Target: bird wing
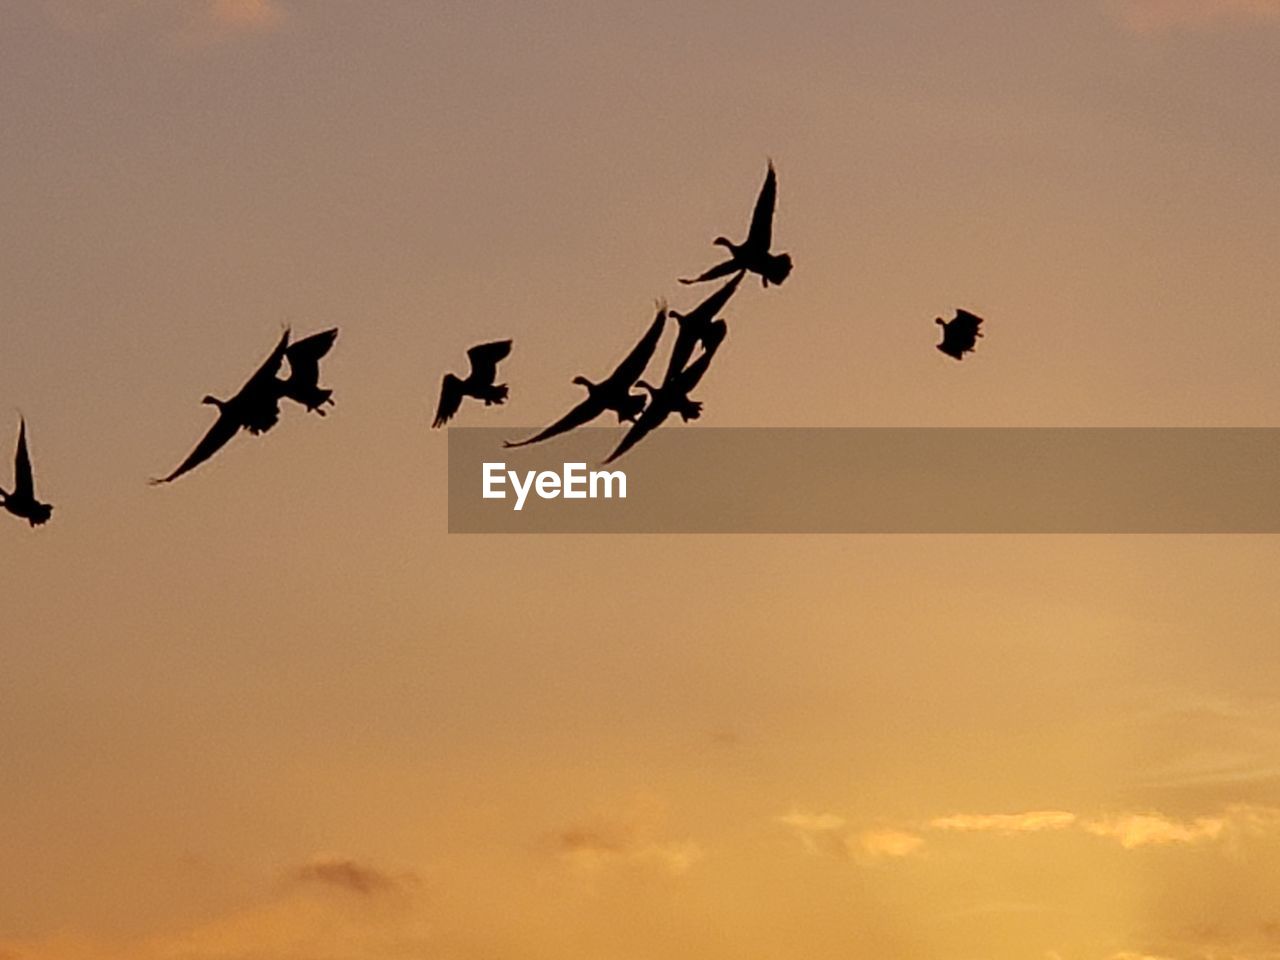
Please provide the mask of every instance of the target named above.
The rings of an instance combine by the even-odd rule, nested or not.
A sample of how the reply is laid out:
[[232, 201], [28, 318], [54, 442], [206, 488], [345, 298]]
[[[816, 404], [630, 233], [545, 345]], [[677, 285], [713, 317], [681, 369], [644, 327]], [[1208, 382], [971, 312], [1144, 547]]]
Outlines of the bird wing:
[[494, 383], [497, 373], [497, 364], [508, 356], [512, 348], [512, 340], [505, 340], [492, 342], [472, 347], [467, 351], [471, 366], [471, 373], [470, 378], [478, 382], [488, 384]]
[[290, 372], [289, 380], [293, 382], [307, 382], [313, 384], [317, 383], [319, 378], [319, 362], [332, 348], [338, 333], [338, 328], [333, 328], [305, 338], [290, 345], [284, 352], [289, 364]]
[[771, 245], [772, 224], [776, 200], [776, 173], [770, 160], [766, 177], [754, 209], [748, 236], [744, 244], [748, 248], [767, 253]]
[[665, 421], [670, 412], [668, 405], [663, 402], [660, 393], [651, 400], [640, 417], [629, 429], [619, 444], [602, 463], [607, 464], [622, 456], [641, 440]]
[[437, 409], [432, 427], [437, 428], [442, 426], [450, 420], [457, 412], [460, 407], [463, 396], [463, 382], [450, 372], [444, 376]]
[[581, 402], [560, 419], [534, 436], [518, 442], [504, 442], [504, 448], [515, 448], [543, 441], [566, 432], [591, 421], [604, 412], [605, 407], [589, 396]]
[[695, 362], [680, 372], [675, 380], [665, 382], [652, 399], [638, 420], [628, 431], [618, 446], [602, 463], [607, 464], [620, 457], [667, 419], [675, 405], [670, 398], [674, 396], [686, 397], [698, 384], [709, 367], [711, 361], [727, 333], [727, 324], [722, 320], [713, 322], [703, 340], [704, 350]]
[[669, 381], [685, 369], [699, 339], [705, 343], [710, 336], [712, 322], [734, 294], [746, 271], [740, 269], [738, 274], [699, 304], [680, 321], [680, 331], [669, 361], [664, 381]]
[[710, 323], [724, 307], [736, 291], [746, 271], [742, 268], [735, 276], [720, 288], [709, 296], [690, 312], [687, 316], [691, 318], [695, 318], [703, 324]]
[[694, 278], [678, 278], [678, 282], [687, 285], [694, 284], [726, 276], [742, 269], [741, 265], [735, 257], [710, 268], [702, 274]]
[[33, 473], [25, 433], [25, 420], [21, 420], [15, 459], [13, 498], [19, 500], [34, 498], [34, 486]]
[[610, 386], [624, 389], [628, 388], [640, 378], [653, 355], [664, 330], [667, 317], [667, 308], [665, 302], [659, 302], [655, 318], [640, 340], [604, 382]]
[[291, 331], [286, 327], [278, 344], [269, 356], [246, 382], [237, 395], [241, 396], [254, 389], [260, 389], [266, 385], [273, 384], [287, 350]]
[[153, 485], [168, 483], [205, 462], [227, 443], [241, 427], [234, 418], [224, 412], [220, 412], [219, 417], [187, 458], [167, 477], [150, 480]]

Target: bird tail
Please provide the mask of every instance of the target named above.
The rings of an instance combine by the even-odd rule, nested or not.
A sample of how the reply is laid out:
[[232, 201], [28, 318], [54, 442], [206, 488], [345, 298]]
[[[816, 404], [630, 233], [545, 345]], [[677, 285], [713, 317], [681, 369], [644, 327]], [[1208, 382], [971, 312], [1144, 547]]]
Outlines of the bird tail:
[[679, 414], [684, 422], [688, 422], [700, 418], [702, 409], [702, 402], [690, 400], [686, 398], [677, 409]]
[[782, 253], [770, 257], [767, 264], [766, 271], [762, 274], [766, 284], [771, 283], [775, 285], [780, 285], [786, 280], [792, 269], [792, 261], [789, 254]]

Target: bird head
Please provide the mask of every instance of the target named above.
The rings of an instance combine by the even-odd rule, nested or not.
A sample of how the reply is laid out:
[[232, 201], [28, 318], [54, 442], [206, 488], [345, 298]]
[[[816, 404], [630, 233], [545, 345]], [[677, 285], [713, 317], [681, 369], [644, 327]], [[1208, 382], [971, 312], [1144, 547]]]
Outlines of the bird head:
[[572, 383], [585, 387], [589, 390], [596, 386], [584, 376], [579, 375], [573, 378]]
[[640, 388], [647, 390], [651, 395], [656, 395], [659, 391], [645, 380], [637, 380], [635, 385]]
[[216, 406], [221, 410], [225, 402], [211, 395], [207, 395], [202, 398], [201, 403]]
[[712, 241], [713, 245], [717, 245], [725, 247], [731, 250], [734, 248], [734, 244], [727, 238], [723, 236], [718, 236]]

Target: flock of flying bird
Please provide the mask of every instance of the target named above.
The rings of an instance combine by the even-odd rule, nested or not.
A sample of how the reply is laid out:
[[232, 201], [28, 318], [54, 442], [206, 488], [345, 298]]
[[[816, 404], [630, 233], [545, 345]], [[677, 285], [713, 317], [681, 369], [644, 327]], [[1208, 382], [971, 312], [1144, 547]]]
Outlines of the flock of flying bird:
[[[688, 313], [677, 313], [660, 300], [655, 317], [641, 338], [611, 374], [597, 383], [578, 375], [572, 382], [585, 388], [588, 396], [561, 418], [533, 436], [503, 446], [520, 447], [559, 436], [612, 411], [620, 424], [631, 424], [620, 443], [603, 462], [613, 462], [676, 413], [686, 422], [700, 418], [702, 404], [690, 398], [727, 334], [727, 323], [718, 317], [747, 273], [758, 274], [764, 287], [782, 284], [793, 269], [789, 254], [770, 252], [777, 185], [775, 169], [770, 162], [745, 241], [737, 245], [721, 235], [712, 242], [729, 250], [728, 258], [693, 278], [680, 278], [681, 284], [695, 284], [730, 276], [728, 281]], [[291, 343], [287, 328], [273, 351], [235, 395], [225, 401], [206, 395], [201, 402], [218, 407], [218, 418], [190, 454], [169, 475], [149, 481], [154, 484], [168, 484], [207, 461], [242, 429], [256, 435], [269, 431], [279, 420], [280, 400], [290, 400], [323, 417], [332, 401], [332, 391], [319, 385], [321, 359], [328, 354], [338, 335], [336, 327]], [[433, 427], [441, 427], [457, 414], [464, 398], [470, 397], [488, 406], [506, 403], [509, 386], [496, 383], [498, 364], [511, 353], [511, 339], [476, 345], [467, 351], [471, 370], [465, 380], [449, 373], [444, 376]], [[36, 499], [24, 418], [20, 421], [12, 492], [0, 489], [0, 507], [34, 526], [46, 523], [53, 507]], [[950, 322], [937, 317], [944, 338], [936, 348], [957, 360], [974, 349], [983, 319], [960, 309]], [[663, 377], [656, 387], [642, 378], [670, 318], [677, 320], [678, 332]], [[287, 378], [278, 376], [285, 361], [290, 369]], [[648, 394], [631, 392], [636, 386]]]

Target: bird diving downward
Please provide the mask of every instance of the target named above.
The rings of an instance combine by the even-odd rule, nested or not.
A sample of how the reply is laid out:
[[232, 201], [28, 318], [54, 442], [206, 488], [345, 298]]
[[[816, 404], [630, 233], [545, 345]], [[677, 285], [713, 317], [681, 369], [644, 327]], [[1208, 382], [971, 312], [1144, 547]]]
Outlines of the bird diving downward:
[[14, 479], [14, 489], [9, 493], [0, 488], [0, 507], [15, 516], [28, 521], [31, 527], [42, 525], [49, 520], [53, 509], [51, 505], [39, 501], [35, 498], [33, 473], [25, 433], [25, 420], [20, 418], [20, 427], [15, 458]]
[[465, 396], [484, 401], [486, 406], [503, 404], [508, 399], [508, 384], [495, 384], [498, 363], [509, 355], [513, 341], [508, 339], [474, 346], [467, 351], [471, 367], [469, 376], [464, 380], [449, 372], [443, 378], [438, 405], [432, 427], [437, 428], [448, 422], [458, 411]]
[[532, 437], [518, 442], [504, 442], [504, 447], [513, 448], [540, 442], [569, 431], [590, 421], [610, 410], [615, 412], [619, 423], [636, 420], [644, 409], [645, 395], [630, 393], [631, 388], [642, 375], [657, 346], [663, 332], [668, 314], [665, 303], [659, 302], [655, 318], [640, 340], [610, 375], [599, 383], [594, 383], [583, 376], [576, 376], [572, 382], [585, 388], [589, 395], [559, 420]]
[[962, 360], [965, 353], [974, 351], [977, 338], [984, 337], [979, 329], [984, 319], [962, 309], [957, 309], [956, 317], [949, 321], [944, 321], [941, 317], [935, 318], [935, 322], [943, 328], [943, 341], [935, 346], [940, 351], [957, 360]]
[[776, 202], [777, 184], [775, 170], [770, 160], [765, 181], [756, 202], [747, 238], [741, 245], [736, 245], [723, 236], [717, 237], [712, 243], [728, 248], [731, 258], [709, 269], [698, 277], [690, 279], [681, 278], [680, 283], [691, 284], [718, 278], [740, 270], [746, 270], [760, 275], [763, 286], [779, 285], [785, 281], [792, 269], [792, 262], [788, 253], [772, 254], [768, 251], [772, 242], [772, 224]]
[[685, 422], [696, 419], [701, 415], [701, 403], [690, 399], [689, 394], [699, 383], [727, 333], [727, 325], [724, 320], [718, 320], [711, 324], [706, 336], [702, 354], [689, 366], [664, 380], [661, 387], [656, 388], [642, 380], [636, 384], [650, 392], [650, 401], [641, 416], [628, 431], [618, 446], [602, 463], [607, 464], [617, 459], [664, 422], [673, 413], [678, 413]]
[[218, 418], [188, 457], [169, 476], [151, 479], [152, 485], [168, 483], [205, 462], [226, 444], [239, 430], [244, 429], [255, 435], [263, 433], [272, 428], [278, 420], [281, 383], [276, 377], [289, 345], [290, 331], [286, 328], [278, 344], [268, 358], [232, 398], [224, 401], [207, 394], [200, 402], [218, 407]]

